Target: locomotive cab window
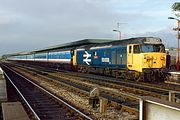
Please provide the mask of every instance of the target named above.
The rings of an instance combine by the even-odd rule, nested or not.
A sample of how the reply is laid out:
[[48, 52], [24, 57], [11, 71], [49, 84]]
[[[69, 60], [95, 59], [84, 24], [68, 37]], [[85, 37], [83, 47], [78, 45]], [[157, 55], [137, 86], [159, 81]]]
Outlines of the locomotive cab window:
[[133, 52], [137, 54], [140, 53], [140, 46], [138, 45], [134, 45], [133, 50]]
[[165, 48], [164, 45], [160, 44], [161, 45], [157, 44], [159, 45], [148, 44], [143, 45], [141, 46], [141, 50], [143, 53], [148, 52], [160, 52], [164, 53], [165, 52]]
[[130, 54], [132, 50], [132, 46], [129, 46], [129, 52]]

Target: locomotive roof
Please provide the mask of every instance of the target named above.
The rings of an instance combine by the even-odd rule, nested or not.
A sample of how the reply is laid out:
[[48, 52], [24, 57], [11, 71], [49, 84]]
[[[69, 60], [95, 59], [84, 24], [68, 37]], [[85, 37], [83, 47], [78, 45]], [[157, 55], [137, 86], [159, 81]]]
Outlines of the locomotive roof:
[[135, 44], [162, 44], [162, 40], [160, 38], [154, 37], [136, 37], [138, 38], [133, 38], [121, 40], [119, 40], [107, 42], [100, 44], [95, 44], [78, 47], [81, 48], [88, 48], [98, 46], [102, 46], [111, 45], [115, 46], [116, 45], [120, 45]]
[[162, 40], [160, 38], [154, 37], [139, 37], [137, 38], [133, 38], [121, 40], [109, 42], [106, 42], [109, 44], [110, 43], [114, 45], [119, 44], [162, 44]]

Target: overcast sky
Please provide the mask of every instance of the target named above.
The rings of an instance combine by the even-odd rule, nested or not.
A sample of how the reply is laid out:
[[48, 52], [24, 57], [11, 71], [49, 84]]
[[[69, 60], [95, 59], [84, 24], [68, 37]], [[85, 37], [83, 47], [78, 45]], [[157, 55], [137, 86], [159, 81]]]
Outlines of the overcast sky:
[[122, 38], [127, 38], [143, 36], [156, 36], [162, 38], [166, 46], [170, 47], [173, 46], [177, 46], [176, 32], [171, 29], [176, 26], [176, 20], [167, 20], [168, 16], [175, 16], [171, 8], [172, 4], [177, 0], [0, 0], [0, 54], [4, 54], [17, 52], [22, 51], [30, 51], [35, 49], [42, 48], [63, 43], [79, 40], [87, 38], [104, 38], [117, 39], [117, 33], [112, 31], [112, 30], [117, 28], [117, 22], [127, 24], [120, 24], [119, 28], [122, 33]]

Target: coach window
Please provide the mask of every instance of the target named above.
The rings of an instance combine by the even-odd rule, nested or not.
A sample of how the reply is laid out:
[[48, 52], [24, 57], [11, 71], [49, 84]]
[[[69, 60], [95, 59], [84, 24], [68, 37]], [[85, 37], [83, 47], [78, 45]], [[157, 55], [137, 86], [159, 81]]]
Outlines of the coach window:
[[137, 54], [140, 53], [140, 49], [139, 45], [134, 45], [133, 52]]
[[129, 46], [129, 52], [130, 54], [132, 50], [132, 46]]

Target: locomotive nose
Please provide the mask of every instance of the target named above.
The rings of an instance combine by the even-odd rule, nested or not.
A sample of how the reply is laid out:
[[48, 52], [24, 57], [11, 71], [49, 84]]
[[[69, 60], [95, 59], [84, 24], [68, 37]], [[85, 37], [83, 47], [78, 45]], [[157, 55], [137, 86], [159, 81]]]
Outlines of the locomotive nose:
[[144, 61], [143, 66], [144, 64], [143, 68], [161, 68], [166, 66], [166, 58], [165, 54], [161, 55], [163, 54], [152, 53], [151, 53], [144, 55], [143, 59], [144, 57]]

